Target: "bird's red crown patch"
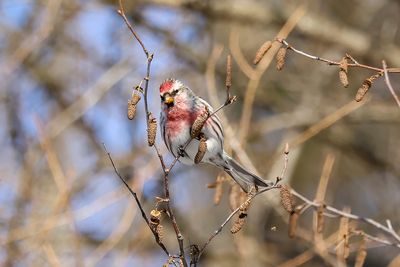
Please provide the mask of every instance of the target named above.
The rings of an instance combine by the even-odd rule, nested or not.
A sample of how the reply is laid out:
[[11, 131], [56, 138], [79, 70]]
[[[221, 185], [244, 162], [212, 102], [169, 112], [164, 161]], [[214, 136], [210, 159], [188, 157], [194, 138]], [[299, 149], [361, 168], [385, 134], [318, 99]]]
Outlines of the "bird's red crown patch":
[[175, 82], [171, 79], [168, 79], [164, 81], [160, 86], [160, 93], [162, 93], [166, 92], [170, 90], [174, 83]]

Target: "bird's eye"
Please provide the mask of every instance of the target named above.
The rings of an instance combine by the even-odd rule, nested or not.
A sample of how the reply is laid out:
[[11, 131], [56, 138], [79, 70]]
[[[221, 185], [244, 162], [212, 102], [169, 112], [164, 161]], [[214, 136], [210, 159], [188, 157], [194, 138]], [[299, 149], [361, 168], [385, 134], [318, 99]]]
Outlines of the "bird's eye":
[[172, 91], [171, 95], [174, 96], [178, 93], [178, 90], [173, 90], [175, 91]]

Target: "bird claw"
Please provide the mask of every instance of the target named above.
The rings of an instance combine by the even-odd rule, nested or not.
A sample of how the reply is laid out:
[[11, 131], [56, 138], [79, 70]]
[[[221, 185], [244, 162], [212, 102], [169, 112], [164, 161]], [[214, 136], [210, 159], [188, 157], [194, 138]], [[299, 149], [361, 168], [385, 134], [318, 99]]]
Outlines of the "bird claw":
[[183, 146], [179, 146], [178, 149], [178, 154], [180, 157], [184, 157], [184, 151], [185, 153]]

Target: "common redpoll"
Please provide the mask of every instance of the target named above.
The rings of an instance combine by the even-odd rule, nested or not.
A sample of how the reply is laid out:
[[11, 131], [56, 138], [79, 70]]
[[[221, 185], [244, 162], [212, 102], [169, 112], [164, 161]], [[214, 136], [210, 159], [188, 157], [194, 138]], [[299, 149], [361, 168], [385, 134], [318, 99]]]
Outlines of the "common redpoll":
[[[208, 110], [211, 114], [213, 109], [206, 101], [194, 94], [194, 92], [178, 80], [172, 79], [167, 79], [160, 86], [161, 107], [160, 122], [160, 126], [163, 139], [169, 151], [175, 156], [180, 155], [179, 161], [187, 165], [193, 165], [195, 157], [198, 151], [200, 137], [193, 139], [185, 149], [183, 149], [185, 145], [191, 137], [191, 129], [196, 118]], [[264, 180], [248, 171], [225, 152], [223, 148], [224, 135], [222, 126], [218, 117], [215, 114], [207, 119], [201, 131], [202, 138], [206, 138], [206, 152], [201, 161], [203, 163], [209, 163], [222, 169], [228, 173], [241, 187], [246, 192], [253, 186], [269, 187], [271, 183]]]

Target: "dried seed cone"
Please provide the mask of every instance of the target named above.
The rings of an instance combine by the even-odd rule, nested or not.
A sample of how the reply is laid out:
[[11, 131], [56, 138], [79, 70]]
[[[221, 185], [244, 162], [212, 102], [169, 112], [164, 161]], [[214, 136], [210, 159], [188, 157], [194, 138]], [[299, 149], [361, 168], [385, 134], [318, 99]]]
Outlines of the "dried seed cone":
[[370, 80], [368, 79], [366, 79], [358, 90], [355, 97], [355, 100], [358, 102], [362, 101], [362, 100], [370, 88], [372, 84]]
[[228, 55], [227, 57], [226, 74], [226, 78], [225, 85], [228, 89], [229, 88], [232, 86], [232, 70], [231, 55]]
[[150, 114], [149, 116], [148, 123], [148, 130], [147, 128], [148, 136], [148, 144], [149, 146], [153, 146], [155, 142], [156, 135], [157, 129], [157, 122], [155, 118]]
[[[252, 191], [249, 191], [249, 193], [247, 195], [243, 193], [243, 197], [241, 197], [241, 202], [243, 201], [242, 199], [245, 198], [245, 201], [241, 204], [240, 209], [241, 213], [246, 213], [248, 210], [250, 206], [252, 200], [252, 196], [253, 194], [251, 193]], [[255, 190], [253, 191], [254, 193], [255, 191]]]
[[340, 69], [339, 72], [339, 78], [342, 85], [346, 88], [347, 88], [349, 84], [348, 79], [347, 73], [344, 70]]
[[244, 191], [240, 191], [238, 199], [238, 203], [240, 203], [239, 210], [242, 213], [247, 211], [249, 207], [250, 203], [249, 201], [248, 203], [248, 198], [246, 193]]
[[293, 199], [292, 194], [291, 194], [289, 189], [288, 186], [284, 185], [280, 187], [280, 195], [281, 203], [284, 208], [287, 212], [292, 213], [293, 211], [294, 202]]
[[348, 64], [347, 57], [343, 57], [341, 61], [339, 66], [340, 68], [339, 72], [339, 76], [340, 82], [341, 82], [343, 86], [347, 88], [349, 84], [348, 79], [347, 72], [348, 74]]
[[299, 216], [299, 213], [297, 212], [293, 212], [290, 214], [289, 221], [289, 229], [288, 234], [289, 238], [294, 238], [296, 235], [297, 224]]
[[287, 51], [287, 48], [285, 47], [281, 47], [278, 51], [276, 55], [276, 66], [277, 70], [282, 70], [284, 66], [285, 62], [286, 55]]
[[161, 243], [164, 236], [164, 227], [160, 224], [158, 224], [155, 230], [157, 234], [160, 241], [161, 241]]
[[209, 116], [209, 111], [207, 107], [204, 112], [197, 116], [197, 117], [192, 126], [191, 133], [191, 137], [194, 138], [195, 138], [200, 134], [201, 130]]
[[133, 120], [136, 114], [136, 106], [139, 101], [141, 98], [139, 94], [135, 93], [134, 93], [131, 98], [128, 102], [127, 111], [127, 115], [128, 119]]
[[133, 120], [136, 114], [136, 105], [133, 104], [131, 99], [130, 101], [129, 99], [127, 109], [127, 116], [129, 120]]
[[341, 70], [343, 70], [346, 74], [348, 71], [348, 64], [347, 57], [343, 57], [340, 62], [340, 65], [339, 66]]
[[135, 92], [132, 96], [131, 99], [132, 104], [135, 105], [139, 102], [141, 98], [139, 94]]
[[199, 164], [203, 158], [207, 150], [207, 145], [206, 140], [205, 138], [201, 138], [199, 143], [198, 150], [198, 151], [194, 159], [195, 164]]
[[232, 234], [235, 234], [241, 230], [245, 223], [247, 215], [246, 213], [240, 213], [238, 218], [232, 226], [230, 230]]
[[268, 51], [271, 47], [272, 46], [272, 42], [268, 40], [269, 41], [264, 42], [261, 47], [260, 47], [256, 53], [255, 57], [253, 61], [253, 64], [256, 65], [261, 61], [264, 56]]

